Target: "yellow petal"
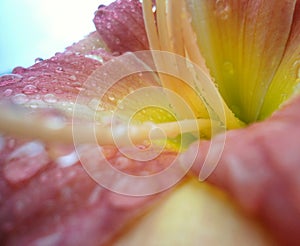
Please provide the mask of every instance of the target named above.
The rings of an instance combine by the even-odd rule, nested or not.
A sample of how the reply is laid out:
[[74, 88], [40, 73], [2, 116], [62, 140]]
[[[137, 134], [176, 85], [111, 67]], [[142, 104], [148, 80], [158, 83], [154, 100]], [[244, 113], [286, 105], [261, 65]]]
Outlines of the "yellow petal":
[[191, 178], [180, 186], [173, 190], [169, 197], [134, 224], [113, 244], [116, 245], [143, 245], [147, 246], [182, 245], [262, 245], [260, 246], [274, 245], [268, 236], [268, 234], [263, 231], [258, 223], [250, 219], [241, 212], [239, 210], [225, 194], [216, 188], [205, 183], [201, 183]]
[[[243, 125], [234, 115], [221, 98], [216, 88], [212, 89], [214, 85], [211, 80], [203, 58], [197, 45], [194, 32], [191, 25], [190, 18], [185, 1], [156, 1], [156, 13], [152, 12], [152, 0], [145, 0], [143, 3], [145, 25], [151, 49], [172, 52], [161, 54], [155, 52], [154, 59], [155, 64], [159, 70], [169, 71], [173, 71], [172, 75], [176, 74], [180, 74], [183, 80], [175, 76], [170, 76], [170, 74], [159, 74], [162, 86], [182, 96], [194, 113], [197, 118], [207, 118], [211, 117], [211, 110], [218, 111], [221, 107], [226, 116], [226, 127], [230, 129], [239, 127]], [[214, 101], [221, 101], [219, 109], [212, 107]], [[176, 109], [181, 107], [169, 97], [170, 102], [175, 105]], [[186, 58], [184, 62], [180, 61], [179, 57]], [[184, 117], [184, 111], [178, 110]], [[170, 55], [165, 55], [173, 53], [173, 57]], [[210, 87], [210, 92], [206, 89]], [[205, 89], [198, 89], [206, 87]]]
[[290, 31], [296, 0], [280, 1], [274, 0], [264, 1], [252, 0], [254, 1], [244, 0], [240, 1], [230, 0], [219, 0], [215, 1], [205, 0], [201, 1], [189, 0], [189, 8], [192, 14], [192, 23], [197, 34], [198, 44], [213, 76], [226, 103], [240, 119], [246, 122], [252, 122], [256, 120], [259, 114], [265, 95], [274, 75], [283, 56]]

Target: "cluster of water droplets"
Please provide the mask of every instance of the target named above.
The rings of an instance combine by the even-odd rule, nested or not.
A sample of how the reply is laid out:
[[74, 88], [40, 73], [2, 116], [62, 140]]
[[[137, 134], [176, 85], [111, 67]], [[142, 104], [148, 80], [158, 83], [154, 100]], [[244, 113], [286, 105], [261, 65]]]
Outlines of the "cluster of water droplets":
[[231, 13], [231, 8], [230, 4], [228, 0], [216, 0], [215, 3], [215, 12], [216, 16], [223, 20], [227, 20]]

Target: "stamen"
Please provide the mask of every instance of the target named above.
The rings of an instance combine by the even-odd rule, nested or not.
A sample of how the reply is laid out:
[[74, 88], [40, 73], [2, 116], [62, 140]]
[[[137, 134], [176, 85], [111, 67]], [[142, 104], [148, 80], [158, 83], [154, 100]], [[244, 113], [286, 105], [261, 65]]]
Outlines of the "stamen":
[[147, 35], [149, 41], [150, 47], [153, 50], [161, 50], [159, 40], [157, 31], [155, 23], [154, 16], [152, 10], [152, 0], [143, 0], [142, 4], [143, 6], [143, 13], [145, 22], [145, 26]]
[[[184, 0], [172, 1], [167, 1], [167, 7], [166, 5], [166, 1], [156, 1], [157, 22], [155, 26], [154, 17], [152, 11], [152, 0], [145, 0], [143, 3], [144, 18], [148, 37], [150, 41], [150, 47], [153, 49], [159, 49], [165, 51], [169, 51], [186, 57], [201, 68], [204, 73], [210, 78], [207, 66], [198, 46], [196, 36], [192, 26], [190, 13], [188, 12], [186, 4]], [[205, 103], [202, 100], [194, 90], [181, 81], [176, 78], [162, 74], [159, 74], [161, 80], [162, 86], [171, 90], [183, 96], [198, 118], [208, 117]], [[163, 59], [158, 59], [155, 56], [155, 63], [158, 68], [164, 68], [171, 66], [181, 74], [192, 73], [191, 69], [186, 66], [180, 66], [172, 61], [165, 61]], [[236, 118], [223, 100], [223, 105], [227, 121], [227, 129], [238, 128], [244, 125], [240, 120]], [[209, 95], [206, 95], [205, 101], [209, 101]], [[185, 112], [178, 112], [183, 116]], [[211, 81], [212, 85], [215, 82]], [[173, 103], [172, 99], [169, 100]], [[197, 74], [193, 75], [197, 77]]]
[[[101, 124], [95, 124], [91, 123], [73, 126], [72, 124], [63, 124], [59, 127], [54, 127], [49, 124], [49, 119], [42, 119], [37, 115], [32, 115], [28, 116], [27, 112], [23, 110], [16, 115], [16, 109], [9, 107], [0, 106], [1, 113], [0, 116], [0, 131], [4, 133], [19, 137], [34, 138], [42, 140], [49, 143], [54, 143], [73, 144], [73, 129], [76, 129], [76, 143], [93, 143], [96, 138], [98, 145], [115, 145], [115, 141], [119, 141], [117, 146], [131, 144], [126, 140], [129, 140], [134, 143], [142, 143], [146, 140], [150, 140], [161, 139], [162, 134], [154, 135], [150, 133], [154, 130], [160, 130], [166, 138], [173, 138], [184, 133], [192, 133], [210, 130], [212, 123], [209, 119], [193, 119], [159, 124], [147, 123], [139, 125], [129, 125], [121, 124], [114, 127]], [[91, 128], [96, 135], [90, 136]]]

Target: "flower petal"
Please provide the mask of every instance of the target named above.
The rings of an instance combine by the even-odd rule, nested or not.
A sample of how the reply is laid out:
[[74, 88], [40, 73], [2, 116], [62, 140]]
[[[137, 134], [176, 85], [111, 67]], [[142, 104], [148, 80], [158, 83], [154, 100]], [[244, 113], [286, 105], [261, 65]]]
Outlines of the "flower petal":
[[221, 245], [235, 245], [274, 245], [267, 232], [262, 229], [257, 221], [244, 217], [244, 216], [226, 194], [222, 193], [213, 186], [203, 183], [198, 183], [195, 179], [191, 178], [181, 184], [165, 199], [157, 206], [152, 209], [151, 212], [147, 213], [138, 221], [121, 235], [121, 237], [113, 241], [113, 245], [157, 245], [159, 239], [159, 245]]
[[93, 59], [87, 58], [83, 55], [77, 54], [70, 52], [60, 53], [49, 59], [39, 62], [28, 68], [17, 67], [13, 70], [13, 74], [0, 77], [0, 89], [2, 99], [9, 99], [17, 104], [29, 107], [33, 109], [38, 108], [46, 108], [57, 107], [59, 106], [66, 111], [74, 104], [78, 93], [82, 89], [83, 83], [91, 74], [96, 68], [101, 66], [101, 63]]
[[[49, 152], [41, 151], [46, 159], [52, 159], [43, 170], [36, 173], [27, 173], [31, 176], [26, 179], [13, 179], [13, 185], [11, 175], [7, 176], [7, 168], [14, 164], [14, 171], [18, 168], [22, 171], [21, 167], [16, 167], [16, 156], [28, 159], [32, 153], [27, 144], [24, 145], [21, 141], [6, 137], [3, 141], [3, 148], [1, 152], [1, 162], [7, 165], [0, 165], [0, 193], [1, 197], [0, 208], [0, 218], [1, 222], [0, 231], [1, 242], [7, 245], [44, 245], [45, 243], [53, 245], [73, 245], [77, 244], [102, 245], [113, 236], [131, 220], [135, 219], [150, 206], [157, 196], [138, 198], [119, 195], [106, 190], [93, 181], [86, 173], [78, 161], [67, 167], [61, 166], [59, 158], [53, 159]], [[34, 162], [45, 161], [36, 158]], [[35, 153], [39, 155], [33, 157], [40, 158], [41, 153]], [[30, 164], [35, 165], [32, 158]], [[46, 146], [48, 151], [50, 146]]]
[[[280, 241], [282, 245], [294, 245], [298, 243], [300, 239], [299, 231], [300, 221], [300, 185], [299, 180], [300, 162], [299, 147], [300, 131], [299, 127], [300, 117], [299, 111], [300, 97], [297, 97], [282, 109], [278, 111], [270, 118], [261, 123], [257, 123], [245, 129], [228, 132], [226, 135], [226, 140], [222, 154], [217, 167], [213, 173], [207, 180], [213, 183], [229, 192], [248, 213], [256, 216], [262, 220], [272, 232], [273, 235]], [[198, 174], [210, 145], [208, 142], [203, 142], [200, 146], [200, 151], [195, 163], [194, 171]], [[189, 152], [187, 152], [184, 158], [188, 161]], [[191, 148], [189, 153], [194, 153], [195, 149]]]
[[300, 89], [299, 85], [300, 85], [300, 32], [300, 1], [297, 1], [296, 7], [295, 9], [293, 23], [290, 35], [285, 52], [284, 56], [271, 84], [269, 89], [264, 100], [264, 104], [261, 111], [260, 115], [260, 119], [264, 119], [268, 116], [289, 98], [293, 95], [299, 94]]
[[246, 0], [241, 1], [225, 0], [211, 1], [207, 0], [203, 1], [197, 1], [189, 0], [189, 4], [192, 15], [192, 23], [197, 34], [198, 44], [210, 70], [218, 85], [221, 93], [225, 101], [228, 105], [240, 119], [246, 122], [252, 122], [256, 120], [261, 109], [264, 97], [281, 60], [283, 56], [291, 28], [295, 3], [295, 0], [282, 1], [270, 0], [272, 1]]
[[114, 2], [107, 7], [100, 7], [95, 15], [94, 22], [96, 26], [97, 30], [109, 48], [113, 52], [117, 52], [124, 53], [122, 52], [132, 51], [145, 50], [149, 49], [148, 41], [145, 30], [143, 19], [141, 4], [138, 0], [120, 0], [115, 2]]

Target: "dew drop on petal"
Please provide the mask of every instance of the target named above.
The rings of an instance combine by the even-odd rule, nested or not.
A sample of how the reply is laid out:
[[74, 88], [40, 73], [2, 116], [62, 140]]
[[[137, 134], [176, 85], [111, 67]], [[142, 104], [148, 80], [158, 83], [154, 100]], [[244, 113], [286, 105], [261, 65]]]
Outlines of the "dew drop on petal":
[[13, 103], [18, 104], [24, 104], [28, 102], [29, 100], [28, 96], [22, 93], [21, 93], [14, 95], [11, 99]]
[[58, 66], [60, 67], [57, 67], [55, 71], [58, 73], [62, 73], [64, 71], [62, 67]]
[[48, 91], [48, 89], [44, 87], [42, 88], [41, 89], [42, 94], [43, 93], [47, 93]]
[[98, 7], [98, 9], [105, 8], [107, 6], [103, 4], [100, 4]]
[[6, 89], [3, 93], [4, 98], [5, 97], [8, 97], [12, 95], [13, 91], [12, 89]]
[[231, 8], [229, 4], [228, 0], [216, 0], [215, 5], [215, 12], [216, 16], [223, 20], [229, 19], [228, 18], [231, 12]]
[[13, 73], [16, 74], [21, 74], [27, 71], [28, 71], [28, 69], [20, 66], [17, 67], [16, 67], [13, 69]]
[[70, 80], [75, 81], [77, 80], [77, 77], [75, 75], [71, 75], [69, 78]]
[[31, 107], [29, 108], [36, 109], [39, 107], [39, 104], [36, 103], [31, 103], [29, 106]]
[[20, 82], [23, 78], [23, 76], [18, 74], [5, 74], [1, 76], [0, 77], [1, 81], [3, 79], [5, 81], [11, 81], [15, 83]]
[[104, 61], [103, 57], [102, 57], [98, 55], [85, 55], [86, 59], [87, 58], [93, 59], [99, 61], [102, 65], [104, 62]]
[[66, 155], [58, 157], [56, 160], [56, 162], [59, 166], [63, 168], [71, 166], [77, 163], [79, 159], [78, 158], [76, 151], [74, 151]]
[[116, 38], [115, 41], [116, 45], [119, 45], [121, 42], [119, 38]]
[[114, 102], [116, 98], [114, 98], [116, 97], [112, 94], [108, 96], [108, 99], [113, 102], [113, 100]]
[[57, 112], [56, 114], [50, 115], [45, 117], [44, 119], [44, 123], [48, 128], [53, 129], [60, 129], [64, 127], [65, 127], [66, 124], [64, 116], [61, 113]]
[[64, 92], [60, 89], [56, 89], [54, 92], [57, 94], [62, 94]]
[[43, 100], [48, 103], [53, 103], [57, 102], [57, 99], [55, 95], [51, 94], [47, 94], [43, 96]]
[[23, 88], [22, 92], [27, 95], [33, 94], [38, 92], [38, 90], [36, 86], [28, 84], [29, 85], [27, 85]]
[[234, 68], [232, 63], [230, 62], [225, 62], [223, 65], [223, 70], [225, 74], [225, 76], [226, 76], [230, 77], [234, 75]]
[[156, 13], [156, 8], [155, 4], [152, 8], [152, 12], [155, 13]]
[[107, 29], [111, 29], [111, 23], [109, 21], [106, 25]]
[[38, 57], [33, 61], [36, 63], [42, 62], [44, 60], [42, 58]]

